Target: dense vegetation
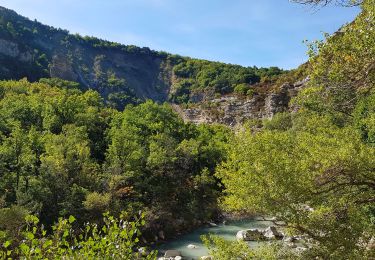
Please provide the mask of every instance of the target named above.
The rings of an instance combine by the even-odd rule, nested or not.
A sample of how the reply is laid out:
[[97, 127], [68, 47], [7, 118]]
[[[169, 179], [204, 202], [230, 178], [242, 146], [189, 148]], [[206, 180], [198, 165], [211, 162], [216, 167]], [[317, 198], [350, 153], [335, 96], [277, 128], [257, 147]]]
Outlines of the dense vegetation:
[[52, 233], [49, 235], [43, 225], [39, 225], [39, 220], [36, 216], [28, 215], [25, 218], [25, 227], [22, 233], [23, 238], [22, 243], [16, 243], [16, 246], [11, 245], [16, 241], [7, 241], [3, 243], [3, 249], [0, 253], [0, 259], [11, 259], [12, 256], [22, 259], [126, 259], [130, 260], [139, 259], [155, 259], [157, 251], [148, 251], [143, 247], [139, 247], [139, 240], [140, 234], [139, 229], [144, 223], [143, 216], [138, 217], [131, 221], [120, 220], [106, 214], [104, 216], [102, 225], [100, 227], [95, 224], [86, 223], [81, 229], [74, 228], [75, 219], [72, 215], [67, 219], [60, 218], [56, 224], [52, 226]]
[[[191, 59], [129, 47], [101, 41], [94, 38], [75, 36], [75, 41], [82, 41], [96, 48], [129, 52], [133, 51], [159, 57], [165, 56], [173, 72], [171, 99], [175, 102], [188, 102], [197, 93], [210, 92], [224, 94], [234, 92], [240, 95], [252, 95], [252, 88], [267, 82], [282, 82], [309, 75], [309, 82], [292, 101], [294, 111], [277, 114], [271, 119], [249, 121], [235, 132], [221, 125], [195, 125], [183, 122], [167, 103], [162, 105], [149, 101], [136, 105], [129, 105], [122, 111], [115, 109], [120, 107], [110, 102], [110, 98], [93, 90], [82, 91], [80, 84], [55, 78], [43, 78], [33, 84], [26, 80], [0, 82], [0, 257], [69, 258], [114, 258], [135, 259], [143, 256], [135, 252], [143, 245], [153, 242], [157, 233], [160, 238], [201, 224], [218, 216], [219, 208], [242, 213], [252, 213], [276, 217], [275, 225], [279, 225], [288, 235], [299, 235], [305, 238], [306, 250], [297, 251], [281, 243], [272, 243], [255, 251], [242, 242], [229, 242], [214, 236], [202, 238], [216, 259], [373, 259], [375, 228], [375, 25], [375, 0], [349, 2], [353, 4], [361, 3], [362, 12], [353, 22], [342, 27], [338, 33], [327, 35], [326, 40], [310, 43], [310, 62], [287, 74], [276, 68], [263, 69], [242, 67]], [[107, 79], [115, 88], [126, 84], [116, 73], [97, 69], [97, 73]], [[14, 25], [7, 25], [7, 31], [22, 35], [22, 30]], [[117, 96], [121, 101], [131, 96], [128, 91], [124, 96]], [[47, 75], [36, 71], [35, 80]], [[326, 4], [331, 1], [303, 1]], [[151, 252], [147, 258], [152, 259], [155, 253]], [[121, 104], [140, 102], [129, 100]], [[97, 68], [102, 68], [98, 57]], [[70, 37], [65, 31], [56, 30]]]
[[[30, 83], [25, 80], [0, 82], [0, 192], [1, 196], [0, 227], [3, 231], [0, 239], [19, 239], [26, 214], [37, 214], [41, 222], [47, 227], [53, 224], [59, 217], [78, 216], [81, 224], [88, 221], [100, 223], [103, 213], [108, 211], [117, 217], [123, 211], [130, 217], [137, 214], [140, 209], [146, 214], [147, 223], [145, 237], [149, 242], [155, 232], [163, 231], [165, 237], [177, 231], [187, 229], [217, 216], [216, 202], [218, 194], [217, 181], [213, 176], [215, 166], [225, 158], [226, 143], [231, 134], [227, 128], [222, 126], [197, 126], [185, 123], [173, 111], [168, 105], [158, 105], [150, 101], [135, 107], [127, 107], [123, 113], [105, 107], [99, 94], [91, 90], [83, 92], [75, 88], [76, 84], [55, 79], [42, 81], [38, 83]], [[54, 86], [44, 82], [55, 82]]]
[[191, 59], [181, 59], [176, 66], [173, 67], [173, 73], [176, 78], [174, 83], [172, 86], [170, 97], [172, 102], [181, 103], [185, 103], [194, 100], [192, 97], [196, 96], [203, 92], [209, 92], [221, 95], [236, 92], [234, 93], [245, 95], [253, 90], [255, 84], [257, 83], [275, 80], [280, 75], [286, 72], [276, 67], [267, 68], [247, 67], [243, 67], [236, 65], [225, 65], [222, 63]]
[[[361, 13], [354, 22], [343, 27], [338, 33], [327, 37], [326, 41], [313, 43], [310, 47], [310, 81], [307, 88], [301, 91], [293, 102], [300, 108], [297, 113], [276, 115], [272, 120], [263, 122], [262, 131], [253, 131], [250, 125], [235, 137], [231, 145], [227, 160], [217, 172], [217, 176], [222, 179], [225, 188], [223, 202], [223, 207], [228, 210], [255, 212], [278, 217], [278, 225], [285, 227], [290, 234], [303, 234], [309, 238], [308, 249], [298, 256], [303, 259], [374, 259], [375, 203], [375, 151], [374, 147], [375, 119], [375, 30], [375, 2], [371, 0], [363, 2]], [[213, 240], [222, 250], [212, 252], [221, 254], [220, 260], [234, 255], [222, 242]], [[289, 259], [280, 255], [280, 249], [274, 258], [279, 259]]]

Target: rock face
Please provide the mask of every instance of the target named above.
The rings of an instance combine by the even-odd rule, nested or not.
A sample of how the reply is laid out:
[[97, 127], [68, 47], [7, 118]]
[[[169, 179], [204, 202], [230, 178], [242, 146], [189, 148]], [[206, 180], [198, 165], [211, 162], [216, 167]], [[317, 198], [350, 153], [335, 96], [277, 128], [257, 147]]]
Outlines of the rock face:
[[0, 40], [0, 54], [1, 54], [12, 57], [17, 57], [20, 53], [19, 49], [17, 44], [13, 42], [1, 39]]
[[41, 78], [58, 77], [67, 80], [80, 82], [82, 89], [93, 88], [103, 95], [108, 85], [108, 80], [113, 76], [119, 79], [125, 79], [125, 83], [114, 90], [121, 93], [130, 89], [135, 92], [136, 97], [142, 99], [151, 99], [155, 101], [166, 101], [171, 83], [171, 66], [165, 55], [152, 51], [147, 48], [141, 48], [133, 46], [122, 46], [109, 43], [103, 45], [96, 39], [85, 38], [72, 35], [66, 30], [56, 29], [28, 19], [19, 15], [11, 10], [0, 7], [0, 79], [20, 79], [26, 77], [31, 81], [35, 81]]
[[247, 120], [254, 119], [272, 118], [276, 113], [295, 110], [288, 105], [291, 98], [297, 95], [300, 89], [304, 87], [308, 79], [293, 84], [283, 84], [280, 88], [278, 92], [270, 93], [266, 96], [256, 95], [250, 99], [241, 99], [233, 95], [224, 96], [220, 98], [209, 100], [196, 104], [190, 108], [183, 108], [177, 105], [173, 105], [175, 111], [179, 113], [185, 121], [192, 122], [196, 124], [207, 123], [221, 123], [233, 127], [242, 123]]
[[285, 84], [280, 87], [280, 92], [278, 93], [272, 93], [266, 97], [265, 102], [264, 112], [264, 116], [269, 118], [276, 114], [276, 113], [283, 112], [288, 108], [288, 105], [291, 97], [290, 96], [288, 92], [289, 89], [293, 88], [293, 85]]
[[262, 117], [262, 109], [264, 101], [258, 96], [256, 96], [249, 100], [241, 100], [233, 96], [226, 96], [228, 97], [223, 97], [202, 103], [198, 104], [193, 108], [182, 109], [178, 111], [184, 119], [186, 121], [192, 122], [196, 124], [205, 123], [220, 123], [225, 124], [230, 126], [234, 126], [242, 122], [246, 119], [251, 119], [258, 118]]

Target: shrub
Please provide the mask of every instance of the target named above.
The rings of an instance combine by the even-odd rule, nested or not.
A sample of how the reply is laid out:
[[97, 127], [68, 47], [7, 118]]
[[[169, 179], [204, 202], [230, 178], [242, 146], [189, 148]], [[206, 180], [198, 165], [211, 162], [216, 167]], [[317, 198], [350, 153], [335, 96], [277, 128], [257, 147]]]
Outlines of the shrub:
[[103, 194], [98, 193], [96, 192], [92, 192], [86, 196], [86, 200], [83, 203], [84, 207], [88, 210], [103, 212], [107, 210], [111, 201], [111, 196], [109, 193]]
[[85, 224], [83, 230], [79, 232], [73, 229], [73, 225], [76, 220], [72, 215], [67, 219], [60, 218], [58, 222], [52, 228], [52, 232], [49, 236], [43, 226], [38, 226], [39, 220], [36, 216], [28, 215], [26, 218], [26, 227], [23, 233], [24, 239], [21, 244], [13, 245], [11, 241], [7, 241], [1, 245], [0, 259], [10, 258], [11, 257], [19, 259], [130, 259], [154, 259], [157, 252], [153, 251], [147, 254], [144, 254], [134, 251], [138, 246], [140, 234], [139, 228], [145, 224], [143, 214], [134, 218], [134, 220], [129, 222], [122, 220], [123, 215], [118, 219], [113, 217], [106, 213], [103, 218], [104, 225], [100, 227], [98, 225], [89, 223]]

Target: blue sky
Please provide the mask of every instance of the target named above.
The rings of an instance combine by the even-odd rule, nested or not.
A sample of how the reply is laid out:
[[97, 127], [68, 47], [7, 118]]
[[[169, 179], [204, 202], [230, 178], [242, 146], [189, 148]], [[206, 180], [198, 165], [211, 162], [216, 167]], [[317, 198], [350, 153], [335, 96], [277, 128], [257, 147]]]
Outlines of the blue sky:
[[93, 36], [125, 44], [130, 44], [187, 56], [247, 66], [278, 66], [284, 68], [294, 68], [306, 60], [306, 46], [301, 42], [305, 39], [309, 40], [320, 39], [323, 32], [331, 33], [338, 29], [341, 25], [352, 20], [360, 11], [356, 8], [348, 8], [333, 6], [320, 9], [315, 9], [307, 6], [291, 3], [287, 0], [0, 0], [0, 5], [14, 10], [22, 15], [49, 25], [66, 29], [73, 33]]

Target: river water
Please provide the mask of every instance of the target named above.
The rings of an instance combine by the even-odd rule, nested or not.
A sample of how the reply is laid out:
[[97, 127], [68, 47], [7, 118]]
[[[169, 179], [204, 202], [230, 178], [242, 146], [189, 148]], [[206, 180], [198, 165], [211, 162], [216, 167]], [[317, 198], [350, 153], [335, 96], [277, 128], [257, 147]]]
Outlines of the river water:
[[[175, 239], [165, 243], [156, 248], [159, 252], [160, 256], [163, 256], [165, 251], [174, 249], [180, 251], [185, 259], [198, 259], [202, 256], [209, 255], [207, 248], [203, 244], [200, 238], [201, 235], [214, 234], [222, 237], [227, 240], [236, 240], [236, 235], [239, 230], [241, 230], [253, 228], [264, 229], [272, 224], [268, 221], [262, 221], [251, 219], [245, 219], [243, 220], [229, 221], [225, 224], [220, 224], [215, 227], [202, 227], [195, 230], [187, 234], [179, 236]], [[196, 245], [199, 248], [192, 249], [186, 248], [190, 244]], [[256, 247], [258, 243], [256, 242], [248, 242], [251, 247]]]

